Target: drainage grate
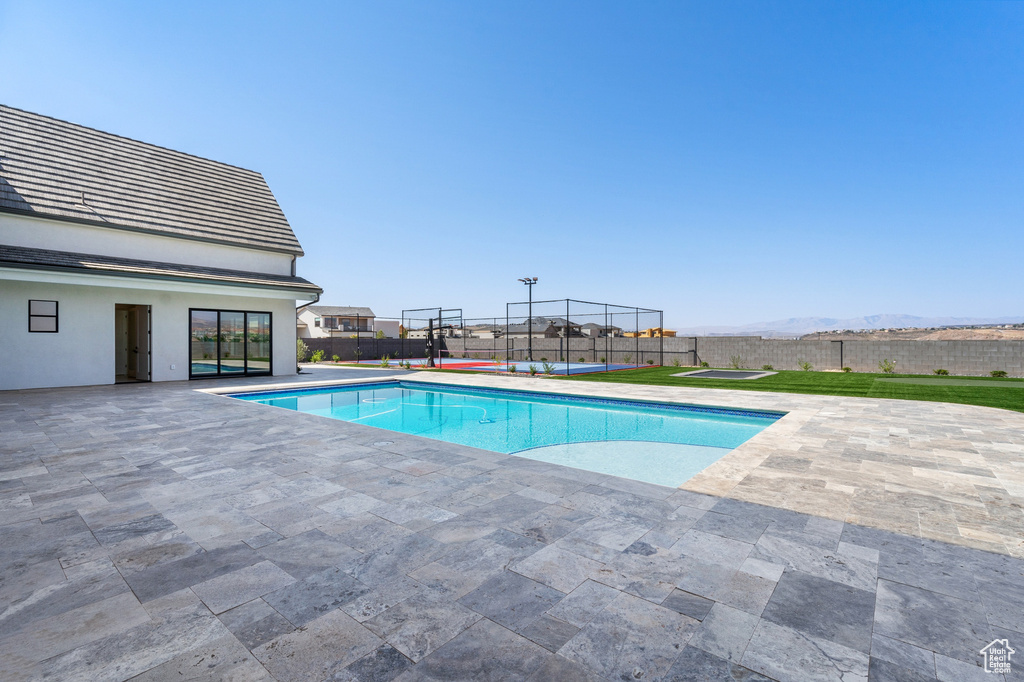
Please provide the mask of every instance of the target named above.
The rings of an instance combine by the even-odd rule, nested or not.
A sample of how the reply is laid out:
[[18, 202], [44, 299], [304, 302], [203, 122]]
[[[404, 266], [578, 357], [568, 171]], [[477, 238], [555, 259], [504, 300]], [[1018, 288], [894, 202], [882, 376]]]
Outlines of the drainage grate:
[[386, 441], [377, 441], [372, 443], [372, 446], [379, 447], [388, 446], [394, 444], [394, 442], [392, 441], [388, 441], [384, 440]]

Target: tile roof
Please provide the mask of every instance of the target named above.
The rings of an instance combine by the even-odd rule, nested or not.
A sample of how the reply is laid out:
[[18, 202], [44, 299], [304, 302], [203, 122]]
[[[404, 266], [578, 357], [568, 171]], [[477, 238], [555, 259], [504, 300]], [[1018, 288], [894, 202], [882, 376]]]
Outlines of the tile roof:
[[260, 173], [2, 105], [0, 105], [0, 210], [188, 238], [220, 242], [302, 255], [302, 249], [276, 200]]
[[311, 293], [319, 293], [323, 290], [303, 278], [287, 276], [149, 261], [12, 246], [0, 245], [0, 267], [15, 267], [61, 271], [84, 270], [98, 274], [168, 280], [180, 280], [240, 286], [250, 286], [290, 290], [302, 290]]
[[376, 317], [371, 309], [367, 307], [335, 306], [328, 306], [312, 305], [305, 308], [321, 316], [347, 316]]

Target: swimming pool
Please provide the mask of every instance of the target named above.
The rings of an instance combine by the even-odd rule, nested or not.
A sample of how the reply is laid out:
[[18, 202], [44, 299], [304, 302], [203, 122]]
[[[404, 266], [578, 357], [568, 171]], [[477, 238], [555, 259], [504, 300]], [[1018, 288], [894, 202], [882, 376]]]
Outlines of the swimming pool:
[[387, 381], [341, 387], [237, 393], [231, 397], [399, 432], [658, 484], [677, 486], [777, 420], [784, 413], [594, 398], [492, 389], [467, 388], [407, 381]]

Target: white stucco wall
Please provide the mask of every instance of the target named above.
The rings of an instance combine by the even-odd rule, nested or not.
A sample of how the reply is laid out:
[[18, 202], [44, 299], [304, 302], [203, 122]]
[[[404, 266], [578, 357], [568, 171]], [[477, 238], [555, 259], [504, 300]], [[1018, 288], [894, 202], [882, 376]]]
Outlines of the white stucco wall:
[[[204, 285], [191, 292], [159, 290], [160, 283], [151, 282], [137, 283], [129, 279], [99, 281], [114, 286], [100, 286], [44, 281], [20, 281], [0, 271], [0, 390], [62, 386], [112, 384], [115, 380], [115, 303], [149, 305], [152, 309], [152, 377], [154, 381], [188, 380], [190, 337], [189, 308], [225, 309], [272, 313], [273, 374], [279, 375], [295, 374], [295, 301], [284, 292], [263, 295], [252, 290]], [[28, 333], [28, 299], [58, 300], [59, 304], [59, 334]]]
[[119, 229], [98, 227], [49, 219], [0, 213], [0, 240], [8, 245], [183, 264], [283, 275], [291, 275], [291, 255], [255, 249], [250, 249], [180, 238], [159, 236]]

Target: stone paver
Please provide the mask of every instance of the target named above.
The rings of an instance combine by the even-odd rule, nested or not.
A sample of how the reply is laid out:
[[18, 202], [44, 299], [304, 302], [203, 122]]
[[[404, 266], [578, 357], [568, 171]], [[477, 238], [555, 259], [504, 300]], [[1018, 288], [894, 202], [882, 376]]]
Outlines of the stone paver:
[[[236, 401], [195, 390], [226, 386], [199, 382], [6, 392], [0, 400], [0, 678], [81, 680], [176, 679], [376, 680], [867, 679], [998, 679], [981, 671], [979, 649], [997, 637], [1024, 646], [1024, 415], [955, 405], [431, 374], [429, 380], [790, 411], [787, 416], [676, 490], [519, 458]], [[342, 370], [323, 370], [296, 378], [307, 383], [349, 376]], [[280, 380], [252, 379], [238, 384], [267, 385]], [[363, 378], [395, 373], [362, 371]]]

